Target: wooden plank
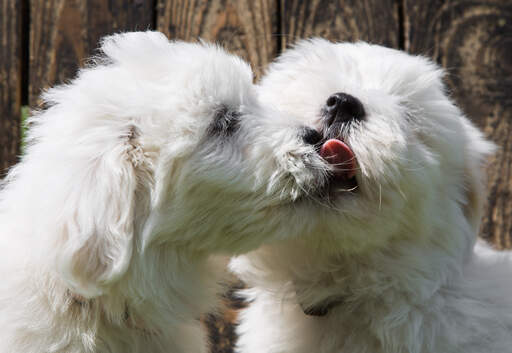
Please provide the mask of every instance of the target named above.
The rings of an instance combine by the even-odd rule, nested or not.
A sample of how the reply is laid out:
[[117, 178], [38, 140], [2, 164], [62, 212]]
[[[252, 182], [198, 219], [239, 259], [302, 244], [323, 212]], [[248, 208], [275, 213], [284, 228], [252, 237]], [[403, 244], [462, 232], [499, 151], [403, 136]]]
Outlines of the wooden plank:
[[104, 35], [122, 31], [151, 29], [154, 19], [154, 0], [112, 0], [108, 1], [98, 0], [31, 0], [30, 57], [29, 101], [31, 105], [36, 105], [38, 96], [41, 90], [53, 84], [62, 82], [74, 76], [79, 66], [83, 64], [85, 59], [94, 53], [98, 45], [98, 40]]
[[253, 68], [257, 77], [261, 75], [262, 71], [277, 53], [278, 38], [273, 36], [277, 29], [277, 0], [189, 0], [158, 0], [157, 9], [157, 29], [167, 34], [170, 38], [190, 41], [194, 41], [200, 38], [210, 41], [216, 41], [232, 52], [237, 54], [249, 61]]
[[399, 10], [397, 2], [393, 0], [369, 0], [365, 1], [355, 0], [313, 0], [309, 1], [295, 0], [281, 0], [281, 33], [283, 34], [282, 49], [300, 38], [306, 38], [314, 36], [318, 36], [335, 41], [348, 41], [363, 40], [395, 48], [399, 47]]
[[21, 87], [21, 44], [22, 26], [21, 22], [22, 10], [21, 1], [0, 0], [0, 41], [0, 179], [5, 173], [7, 168], [16, 162], [19, 151], [20, 139]]
[[449, 1], [437, 0], [426, 2], [411, 0], [405, 0], [404, 9], [405, 48], [410, 52], [426, 54], [432, 57], [448, 69], [449, 74], [446, 80], [455, 100], [467, 114], [500, 148], [497, 154], [491, 161], [488, 172], [488, 183], [489, 197], [481, 232], [482, 236], [492, 241], [499, 247], [512, 248], [512, 203], [510, 199], [512, 190], [512, 94], [512, 3], [508, 0]]

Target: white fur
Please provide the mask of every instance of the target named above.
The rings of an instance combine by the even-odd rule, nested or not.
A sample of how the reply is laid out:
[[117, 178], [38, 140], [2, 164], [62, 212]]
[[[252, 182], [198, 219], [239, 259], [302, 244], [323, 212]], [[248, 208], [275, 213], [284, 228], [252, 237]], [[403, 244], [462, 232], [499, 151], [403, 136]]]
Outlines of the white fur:
[[[265, 127], [281, 118], [257, 103], [250, 67], [240, 59], [213, 45], [172, 42], [156, 31], [113, 35], [102, 40], [102, 55], [68, 84], [51, 89], [43, 95], [48, 109], [36, 113], [31, 119], [26, 153], [4, 180], [0, 196], [0, 353], [81, 353], [204, 352], [206, 347], [198, 320], [200, 314], [213, 309], [223, 266], [222, 257], [210, 255], [239, 254], [250, 250], [283, 231], [274, 231], [262, 221], [281, 198], [275, 185], [277, 160], [273, 156], [274, 145]], [[235, 132], [211, 131], [214, 120], [226, 110], [237, 116]]]
[[[241, 315], [238, 348], [239, 353], [427, 353], [463, 352], [468, 353], [512, 352], [512, 263], [508, 254], [499, 255], [491, 249], [482, 250], [482, 245], [475, 247], [485, 195], [484, 161], [494, 148], [449, 99], [442, 83], [443, 71], [428, 59], [365, 43], [332, 43], [319, 39], [301, 42], [287, 51], [272, 65], [260, 85], [261, 102], [295, 117], [294, 121], [320, 130], [322, 106], [331, 94], [343, 91], [360, 99], [367, 115], [362, 123], [354, 125], [344, 137], [358, 160], [356, 192], [340, 192], [328, 199], [317, 199], [307, 190], [299, 201], [290, 205], [301, 217], [294, 217], [285, 212], [275, 212], [267, 222], [289, 225], [282, 237], [287, 239], [233, 259], [230, 267], [250, 286], [244, 293], [251, 305]], [[333, 300], [342, 300], [324, 316], [306, 316], [301, 307], [311, 308]], [[299, 166], [293, 172], [297, 182], [319, 173], [308, 166]], [[282, 169], [290, 168], [283, 162]]]

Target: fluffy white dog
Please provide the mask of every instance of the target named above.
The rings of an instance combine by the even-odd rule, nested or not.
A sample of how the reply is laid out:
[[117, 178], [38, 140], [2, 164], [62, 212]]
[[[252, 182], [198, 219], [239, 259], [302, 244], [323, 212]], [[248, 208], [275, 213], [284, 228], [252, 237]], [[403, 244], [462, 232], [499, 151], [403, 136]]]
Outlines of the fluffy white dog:
[[311, 146], [305, 153], [310, 163], [282, 164], [282, 168], [295, 176], [301, 194], [291, 206], [300, 217], [285, 219], [280, 212], [273, 213], [268, 222], [289, 224], [287, 239], [234, 259], [230, 266], [250, 287], [244, 294], [252, 303], [241, 315], [238, 349], [242, 353], [378, 353], [437, 353], [458, 352], [471, 353], [512, 352], [512, 267], [509, 259], [490, 250], [474, 251], [485, 195], [483, 163], [494, 148], [449, 99], [442, 82], [443, 71], [428, 59], [369, 44], [332, 43], [319, 39], [302, 42], [286, 52], [273, 64], [261, 83], [261, 101], [293, 116], [305, 126], [304, 141], [295, 140], [297, 150]]
[[205, 345], [197, 317], [213, 308], [222, 264], [212, 254], [239, 254], [255, 248], [274, 235], [283, 235], [283, 230], [263, 222], [283, 201], [280, 170], [275, 144], [286, 131], [271, 128], [280, 118], [258, 104], [249, 66], [240, 59], [212, 45], [169, 42], [164, 35], [152, 31], [115, 35], [102, 40], [102, 55], [69, 84], [49, 90], [44, 96], [48, 108], [32, 117], [28, 146], [21, 162], [12, 169], [4, 181], [0, 195], [0, 353], [93, 353], [203, 352]]

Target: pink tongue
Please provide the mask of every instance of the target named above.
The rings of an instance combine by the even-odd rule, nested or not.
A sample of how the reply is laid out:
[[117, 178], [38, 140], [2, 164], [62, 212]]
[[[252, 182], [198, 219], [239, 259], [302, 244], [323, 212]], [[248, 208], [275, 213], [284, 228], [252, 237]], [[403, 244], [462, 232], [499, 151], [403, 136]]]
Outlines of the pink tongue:
[[349, 179], [355, 176], [356, 165], [356, 161], [355, 156], [352, 150], [343, 142], [337, 139], [328, 139], [322, 146], [320, 151], [320, 155], [329, 163], [336, 166], [336, 174], [345, 178]]

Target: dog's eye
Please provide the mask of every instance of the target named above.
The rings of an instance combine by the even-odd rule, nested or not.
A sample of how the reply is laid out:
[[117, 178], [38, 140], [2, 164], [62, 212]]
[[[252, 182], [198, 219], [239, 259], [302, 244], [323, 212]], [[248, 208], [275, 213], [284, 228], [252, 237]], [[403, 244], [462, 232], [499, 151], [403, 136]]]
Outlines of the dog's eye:
[[239, 123], [240, 113], [235, 111], [230, 110], [226, 107], [221, 107], [216, 113], [213, 120], [208, 129], [208, 135], [216, 135], [229, 136], [236, 132], [239, 127]]

